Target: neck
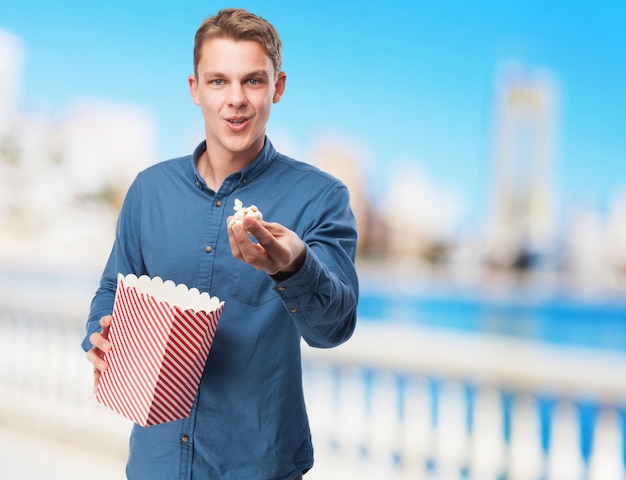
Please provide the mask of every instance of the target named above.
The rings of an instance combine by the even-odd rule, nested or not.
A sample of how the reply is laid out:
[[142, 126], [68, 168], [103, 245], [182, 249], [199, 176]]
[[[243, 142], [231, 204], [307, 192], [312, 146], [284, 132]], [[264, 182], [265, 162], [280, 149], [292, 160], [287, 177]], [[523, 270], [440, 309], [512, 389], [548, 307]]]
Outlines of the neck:
[[[221, 164], [212, 163], [209, 159], [206, 149], [197, 160], [197, 168], [200, 175], [204, 180], [209, 188], [217, 192], [226, 177], [235, 171], [232, 167], [230, 168], [223, 168]], [[227, 164], [223, 166], [227, 167]]]
[[217, 160], [207, 150], [197, 159], [197, 168], [199, 173], [206, 183], [208, 187], [217, 192], [226, 177], [242, 169], [250, 163], [254, 157], [251, 160], [240, 158], [236, 156], [226, 159], [221, 158]]
[[197, 168], [199, 173], [206, 183], [208, 187], [215, 191], [219, 189], [226, 177], [243, 169], [253, 161], [263, 148], [263, 143], [257, 148], [247, 150], [243, 152], [236, 152], [212, 149], [208, 141], [207, 148], [197, 160]]

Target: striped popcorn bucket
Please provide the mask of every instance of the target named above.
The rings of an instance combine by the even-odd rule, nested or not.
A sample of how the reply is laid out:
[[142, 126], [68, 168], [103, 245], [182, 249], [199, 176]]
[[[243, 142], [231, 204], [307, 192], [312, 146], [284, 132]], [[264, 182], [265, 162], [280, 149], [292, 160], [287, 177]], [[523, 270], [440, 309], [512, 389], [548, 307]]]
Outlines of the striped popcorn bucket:
[[181, 284], [177, 285], [157, 277], [142, 276], [138, 278], [132, 274], [125, 276], [119, 274], [109, 338], [113, 349], [104, 356], [109, 368], [101, 374], [96, 390], [96, 398], [98, 402], [138, 424], [145, 427], [187, 417], [190, 412], [224, 304], [218, 298]]

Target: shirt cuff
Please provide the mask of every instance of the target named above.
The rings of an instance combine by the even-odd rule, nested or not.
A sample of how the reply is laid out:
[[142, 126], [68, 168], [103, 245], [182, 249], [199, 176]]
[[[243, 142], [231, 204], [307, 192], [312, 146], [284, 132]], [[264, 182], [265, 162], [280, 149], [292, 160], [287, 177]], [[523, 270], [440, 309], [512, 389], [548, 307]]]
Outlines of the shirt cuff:
[[321, 265], [319, 259], [307, 244], [306, 249], [306, 254], [304, 263], [298, 271], [284, 280], [278, 281], [274, 280], [274, 289], [284, 300], [293, 299], [311, 291], [316, 284], [321, 271]]

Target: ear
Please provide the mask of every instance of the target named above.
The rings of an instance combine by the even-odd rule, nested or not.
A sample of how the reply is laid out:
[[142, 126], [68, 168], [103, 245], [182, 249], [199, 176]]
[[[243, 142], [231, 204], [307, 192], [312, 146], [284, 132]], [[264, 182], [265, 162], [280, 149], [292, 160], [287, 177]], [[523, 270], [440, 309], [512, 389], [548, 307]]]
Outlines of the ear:
[[285, 89], [287, 76], [286, 76], [285, 72], [280, 72], [277, 80], [275, 86], [275, 90], [273, 98], [273, 103], [278, 103], [282, 97]]
[[189, 74], [188, 81], [191, 96], [194, 103], [199, 106], [200, 102], [198, 96], [198, 82], [194, 74], [190, 75]]

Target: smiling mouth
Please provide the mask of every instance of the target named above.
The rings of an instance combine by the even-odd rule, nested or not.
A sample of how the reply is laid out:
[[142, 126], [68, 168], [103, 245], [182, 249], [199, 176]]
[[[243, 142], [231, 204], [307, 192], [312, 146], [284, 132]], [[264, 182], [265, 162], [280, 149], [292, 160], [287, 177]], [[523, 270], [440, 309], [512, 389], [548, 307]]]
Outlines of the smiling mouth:
[[227, 121], [233, 125], [237, 126], [242, 124], [245, 123], [246, 119], [230, 119]]

